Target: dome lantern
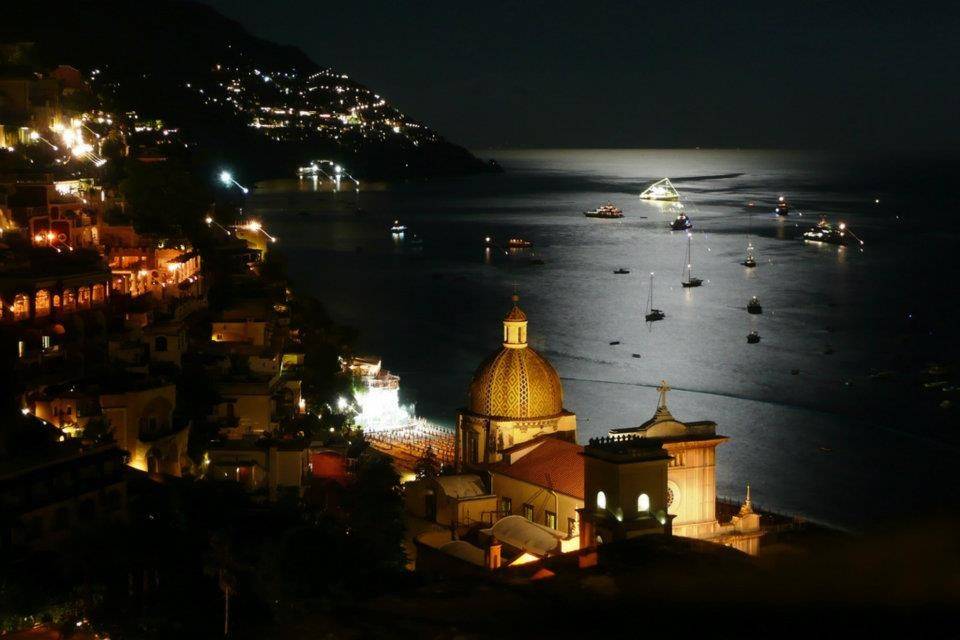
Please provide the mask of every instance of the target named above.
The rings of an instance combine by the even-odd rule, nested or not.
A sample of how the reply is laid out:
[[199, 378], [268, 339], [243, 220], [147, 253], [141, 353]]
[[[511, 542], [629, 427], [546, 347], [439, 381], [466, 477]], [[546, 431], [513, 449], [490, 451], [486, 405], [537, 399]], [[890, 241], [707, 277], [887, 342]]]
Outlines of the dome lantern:
[[526, 314], [518, 307], [519, 296], [516, 294], [512, 295], [513, 307], [504, 319], [503, 324], [503, 346], [507, 348], [520, 349], [527, 347], [527, 319]]

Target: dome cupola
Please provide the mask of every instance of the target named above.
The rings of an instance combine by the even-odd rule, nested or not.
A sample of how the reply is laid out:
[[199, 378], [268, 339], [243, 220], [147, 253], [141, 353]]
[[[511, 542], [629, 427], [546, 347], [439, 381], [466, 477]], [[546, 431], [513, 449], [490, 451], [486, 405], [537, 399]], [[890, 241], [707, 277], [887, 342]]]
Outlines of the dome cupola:
[[563, 412], [563, 394], [559, 376], [551, 365], [527, 344], [527, 316], [518, 305], [519, 296], [513, 295], [514, 306], [503, 320], [503, 340], [502, 347], [487, 357], [477, 370], [470, 385], [469, 396], [469, 408], [472, 413], [485, 417], [504, 419], [533, 419], [555, 417]]

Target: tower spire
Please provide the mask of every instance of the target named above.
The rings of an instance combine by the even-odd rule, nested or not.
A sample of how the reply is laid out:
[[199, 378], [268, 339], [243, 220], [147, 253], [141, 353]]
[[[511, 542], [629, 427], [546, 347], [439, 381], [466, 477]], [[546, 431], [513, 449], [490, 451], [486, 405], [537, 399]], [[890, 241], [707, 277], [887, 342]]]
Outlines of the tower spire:
[[739, 515], [742, 516], [748, 515], [753, 513], [752, 507], [751, 492], [750, 486], [748, 483], [746, 486], [746, 497], [744, 503], [743, 503], [739, 512]]

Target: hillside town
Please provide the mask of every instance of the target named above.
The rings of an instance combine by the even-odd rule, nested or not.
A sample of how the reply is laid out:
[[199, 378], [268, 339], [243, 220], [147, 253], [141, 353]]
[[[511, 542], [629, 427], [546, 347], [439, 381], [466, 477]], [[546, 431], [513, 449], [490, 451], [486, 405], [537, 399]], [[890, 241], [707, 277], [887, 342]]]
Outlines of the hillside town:
[[[255, 184], [236, 167], [213, 161], [194, 131], [162, 113], [131, 109], [117, 98], [109, 70], [35, 63], [7, 65], [0, 77], [0, 367], [5, 373], [0, 411], [0, 638], [329, 637], [529, 637], [531, 625], [548, 636], [616, 617], [642, 600], [650, 619], [667, 615], [681, 628], [687, 612], [746, 634], [758, 630], [745, 604], [771, 598], [803, 603], [853, 588], [849, 574], [824, 587], [810, 562], [858, 567], [858, 556], [819, 556], [826, 545], [847, 544], [845, 534], [799, 517], [761, 508], [746, 483], [735, 497], [718, 495], [718, 477], [735, 466], [717, 455], [731, 439], [715, 416], [674, 416], [668, 380], [657, 385], [657, 401], [596, 437], [583, 437], [584, 419], [564, 394], [566, 380], [537, 348], [537, 316], [528, 317], [520, 290], [502, 300], [502, 315], [485, 319], [500, 335], [450, 409], [449, 427], [426, 419], [401, 402], [400, 378], [379, 355], [358, 352], [358, 332], [328, 316], [323, 292], [302, 290], [286, 270], [283, 238], [271, 231], [271, 219], [246, 213]], [[208, 78], [181, 83], [203, 105], [227, 108], [248, 127], [278, 143], [307, 142], [314, 136], [421, 145], [442, 139], [342, 74], [269, 69], [252, 61], [217, 63]], [[0, 45], [5, 61], [29, 59], [30, 43]], [[786, 576], [769, 592], [771, 575]]]

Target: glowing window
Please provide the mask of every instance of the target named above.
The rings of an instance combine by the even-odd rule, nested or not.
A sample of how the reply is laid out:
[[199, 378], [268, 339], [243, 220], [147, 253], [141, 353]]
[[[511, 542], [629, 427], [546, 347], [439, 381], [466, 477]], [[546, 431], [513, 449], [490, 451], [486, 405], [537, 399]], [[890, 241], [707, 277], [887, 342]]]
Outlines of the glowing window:
[[596, 505], [598, 509], [607, 509], [607, 499], [604, 491], [598, 491], [596, 498]]
[[646, 512], [650, 510], [650, 500], [648, 495], [642, 492], [638, 497], [637, 502], [637, 506], [638, 512]]

